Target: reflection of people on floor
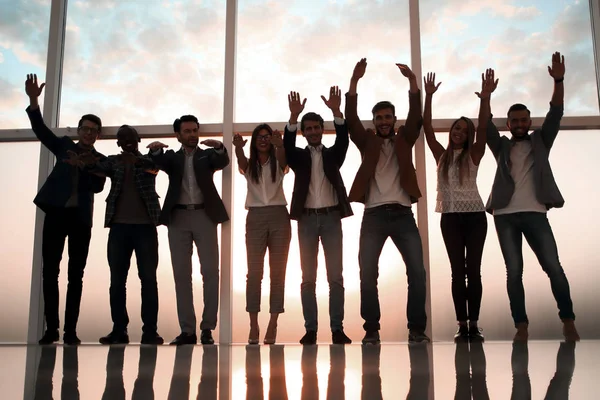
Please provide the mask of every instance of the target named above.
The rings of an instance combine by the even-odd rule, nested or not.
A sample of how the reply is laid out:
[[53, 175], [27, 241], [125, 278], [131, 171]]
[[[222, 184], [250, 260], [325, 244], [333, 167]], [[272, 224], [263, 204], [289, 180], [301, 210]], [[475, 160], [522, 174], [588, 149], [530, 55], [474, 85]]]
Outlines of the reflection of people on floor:
[[246, 375], [246, 400], [260, 400], [264, 399], [263, 383], [261, 365], [260, 346], [247, 345], [246, 348], [245, 371]]
[[153, 381], [156, 369], [157, 353], [157, 347], [152, 345], [140, 345], [140, 354], [138, 366], [138, 375], [134, 384], [132, 396], [132, 400], [150, 400], [154, 399]]
[[327, 395], [327, 400], [345, 400], [345, 370], [346, 366], [345, 357], [345, 347], [338, 345], [330, 345], [330, 368], [328, 380]]
[[425, 400], [430, 398], [430, 393], [429, 389], [431, 373], [429, 355], [429, 350], [430, 344], [424, 343], [420, 343], [418, 344], [409, 344], [408, 346], [410, 363], [410, 377], [409, 392], [406, 398], [408, 400]]
[[198, 388], [197, 400], [217, 400], [218, 372], [218, 348], [215, 346], [204, 345], [203, 348], [203, 353], [200, 382]]
[[63, 346], [63, 376], [61, 390], [61, 399], [70, 400], [75, 399], [79, 399], [78, 380], [78, 350], [76, 346]]
[[106, 369], [106, 383], [104, 392], [101, 400], [125, 400], [125, 391], [123, 377], [124, 354], [125, 350], [125, 345], [111, 345], [108, 351]]
[[302, 350], [301, 359], [302, 384], [301, 395], [301, 400], [319, 400], [319, 394], [317, 370], [317, 356], [318, 346], [303, 346]]
[[287, 400], [288, 398], [286, 381], [284, 347], [283, 345], [272, 345], [268, 347], [270, 352], [269, 357], [270, 368], [269, 389], [269, 400]]
[[168, 400], [172, 400], [189, 399], [190, 383], [190, 379], [193, 351], [195, 346], [191, 345], [184, 345], [176, 347], [175, 361], [168, 396]]
[[482, 343], [480, 342], [458, 342], [456, 345], [455, 358], [456, 383], [455, 400], [489, 400], [489, 396], [486, 381], [486, 361]]
[[361, 400], [378, 400], [383, 399], [382, 394], [382, 385], [380, 373], [380, 358], [381, 346], [377, 344], [378, 345], [362, 345], [362, 379]]
[[[575, 367], [575, 342], [564, 342], [559, 345], [556, 363], [556, 371], [547, 389], [544, 400], [567, 400], [569, 397], [569, 390]], [[519, 342], [515, 341], [512, 348], [511, 363], [513, 379], [513, 384], [511, 396], [511, 400], [531, 399], [531, 384], [528, 372], [528, 347], [527, 342]]]
[[[35, 389], [34, 400], [53, 400], [53, 377], [56, 359], [56, 346], [43, 346], [41, 349], [41, 358], [39, 362], [35, 384]], [[75, 363], [75, 381], [77, 377], [77, 366]], [[65, 378], [63, 376], [63, 388]], [[76, 347], [71, 348], [76, 351]], [[64, 349], [68, 348], [66, 345]]]

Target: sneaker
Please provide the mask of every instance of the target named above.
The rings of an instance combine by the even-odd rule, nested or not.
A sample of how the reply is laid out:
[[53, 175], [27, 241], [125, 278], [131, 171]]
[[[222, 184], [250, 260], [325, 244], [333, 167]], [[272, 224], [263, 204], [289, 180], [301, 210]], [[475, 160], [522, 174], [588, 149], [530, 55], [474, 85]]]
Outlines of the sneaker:
[[153, 333], [143, 333], [141, 339], [141, 344], [156, 345], [161, 345], [164, 343], [164, 339], [159, 335], [155, 332], [151, 332]]
[[455, 343], [462, 342], [467, 342], [469, 339], [469, 329], [467, 325], [460, 325], [460, 323], [457, 331], [454, 336], [454, 341]]
[[317, 333], [316, 331], [308, 330], [305, 335], [301, 338], [300, 343], [300, 344], [305, 345], [315, 345], [317, 341]]
[[351, 344], [352, 340], [342, 331], [344, 330], [334, 330], [336, 331], [332, 331], [332, 343], [335, 344]]
[[80, 340], [75, 332], [65, 332], [63, 336], [63, 340], [64, 344], [69, 345], [79, 345], [81, 344], [81, 340]]
[[376, 331], [366, 331], [365, 335], [362, 340], [362, 343], [366, 345], [367, 344], [371, 344], [375, 345], [380, 344], [380, 338], [379, 331], [374, 330]]
[[44, 334], [40, 340], [37, 342], [41, 345], [48, 345], [58, 341], [59, 339], [59, 334], [58, 330], [46, 330]]
[[128, 344], [129, 342], [129, 338], [127, 332], [118, 332], [112, 331], [107, 335], [99, 339], [99, 343], [104, 345], [123, 344]]
[[212, 345], [214, 344], [214, 340], [212, 336], [212, 331], [207, 329], [201, 331], [201, 344], [206, 345]]
[[426, 335], [424, 331], [410, 330], [409, 333], [408, 339], [409, 343], [419, 343], [426, 342], [426, 343], [431, 341], [429, 337]]
[[482, 329], [477, 326], [470, 326], [468, 331], [468, 335], [469, 339], [470, 340], [474, 342], [484, 342], [484, 337], [482, 333]]
[[170, 345], [178, 345], [176, 346], [190, 344], [195, 345], [197, 342], [197, 337], [195, 333], [191, 334], [189, 333], [183, 332], [178, 336], [174, 339], [174, 340], [170, 342]]

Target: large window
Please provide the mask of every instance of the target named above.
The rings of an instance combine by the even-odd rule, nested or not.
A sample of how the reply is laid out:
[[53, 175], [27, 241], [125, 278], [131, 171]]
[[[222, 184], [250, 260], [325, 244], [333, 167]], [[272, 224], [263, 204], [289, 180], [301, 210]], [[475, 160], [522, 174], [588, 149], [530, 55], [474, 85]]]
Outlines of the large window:
[[92, 112], [100, 116], [105, 125], [138, 125], [169, 124], [182, 114], [194, 114], [204, 123], [220, 122], [223, 115], [225, 0], [195, 1], [178, 1], [140, 0], [123, 2], [82, 0], [68, 2], [68, 11], [60, 126], [73, 126], [81, 115]]
[[50, 1], [13, 0], [0, 2], [0, 129], [17, 128], [29, 128], [29, 122], [24, 109], [28, 105], [27, 98], [24, 92], [24, 83], [27, 73], [36, 73], [40, 79], [44, 79], [48, 44], [50, 6]]

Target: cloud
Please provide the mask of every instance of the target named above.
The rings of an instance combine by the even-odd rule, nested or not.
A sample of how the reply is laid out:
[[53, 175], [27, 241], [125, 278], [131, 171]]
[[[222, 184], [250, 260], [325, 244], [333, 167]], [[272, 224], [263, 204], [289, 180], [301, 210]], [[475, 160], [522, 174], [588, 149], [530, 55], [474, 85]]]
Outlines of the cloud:
[[4, 56], [2, 52], [0, 52], [0, 63], [3, 63], [4, 61]]

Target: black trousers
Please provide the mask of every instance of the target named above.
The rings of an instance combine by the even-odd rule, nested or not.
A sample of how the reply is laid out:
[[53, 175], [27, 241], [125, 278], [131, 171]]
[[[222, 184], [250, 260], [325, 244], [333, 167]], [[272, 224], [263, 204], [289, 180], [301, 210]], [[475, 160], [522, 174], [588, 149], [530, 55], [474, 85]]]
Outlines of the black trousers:
[[43, 268], [42, 270], [43, 282], [44, 312], [47, 330], [59, 330], [59, 297], [58, 278], [60, 270], [60, 265], [66, 240], [68, 237], [68, 281], [66, 301], [64, 331], [74, 333], [76, 329], [80, 308], [83, 275], [86, 264], [91, 236], [91, 227], [80, 219], [77, 208], [59, 208], [46, 213], [43, 230], [42, 247]]

